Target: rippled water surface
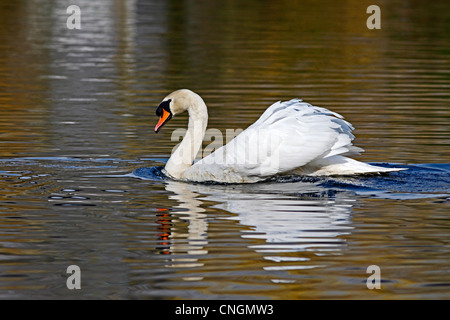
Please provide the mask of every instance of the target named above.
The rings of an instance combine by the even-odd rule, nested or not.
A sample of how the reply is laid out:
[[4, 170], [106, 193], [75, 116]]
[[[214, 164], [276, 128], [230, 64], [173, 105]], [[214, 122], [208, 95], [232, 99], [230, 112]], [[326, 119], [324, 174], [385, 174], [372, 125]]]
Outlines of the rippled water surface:
[[[450, 218], [450, 3], [443, 1], [380, 1], [382, 29], [370, 31], [366, 26], [368, 1], [295, 1], [72, 1], [81, 7], [82, 30], [67, 30], [67, 1], [3, 1], [0, 5], [0, 299], [177, 299], [306, 299], [310, 298], [365, 299], [450, 299]], [[380, 176], [329, 178], [284, 177], [250, 185], [190, 184], [166, 180], [161, 171], [176, 142], [170, 142], [173, 130], [186, 127], [187, 117], [174, 118], [157, 135], [152, 131], [156, 122], [155, 109], [165, 95], [178, 88], [189, 88], [201, 94], [209, 108], [209, 128], [225, 133], [227, 129], [247, 128], [272, 102], [296, 98], [337, 111], [355, 126], [355, 144], [367, 150], [358, 160], [386, 166], [402, 166], [409, 170]], [[81, 268], [81, 290], [66, 289], [67, 267], [74, 264]], [[370, 264], [381, 268], [381, 289], [368, 290], [366, 283]]]

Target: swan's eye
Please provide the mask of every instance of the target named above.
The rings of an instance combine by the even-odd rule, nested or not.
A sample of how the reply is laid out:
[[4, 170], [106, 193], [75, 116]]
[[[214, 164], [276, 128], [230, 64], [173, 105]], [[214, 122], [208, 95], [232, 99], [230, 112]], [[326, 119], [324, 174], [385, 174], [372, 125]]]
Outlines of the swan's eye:
[[171, 113], [170, 109], [170, 105], [171, 99], [167, 100], [162, 102], [161, 103], [156, 110], [156, 114], [159, 118], [160, 117], [163, 115], [163, 110], [167, 111], [167, 112]]
[[156, 126], [155, 127], [155, 132], [158, 132], [163, 125], [172, 118], [172, 113], [170, 110], [170, 104], [171, 100], [170, 99], [166, 101], [163, 101], [158, 107], [155, 114], [160, 118]]

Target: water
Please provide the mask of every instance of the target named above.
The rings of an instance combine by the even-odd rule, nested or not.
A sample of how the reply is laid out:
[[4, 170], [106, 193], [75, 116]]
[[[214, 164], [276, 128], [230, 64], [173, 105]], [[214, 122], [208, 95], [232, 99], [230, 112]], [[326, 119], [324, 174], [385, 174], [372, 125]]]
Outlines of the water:
[[[428, 299], [450, 299], [449, 249], [450, 157], [450, 74], [449, 3], [381, 1], [382, 30], [367, 30], [366, 25], [368, 2], [354, 1], [345, 6], [329, 1], [224, 2], [130, 1], [78, 1], [82, 14], [82, 30], [67, 30], [66, 1], [34, 1], [0, 3], [0, 299], [90, 299], [303, 299], [307, 298]], [[170, 142], [172, 131], [186, 126], [186, 116], [173, 119], [157, 134], [153, 133], [156, 106], [167, 93], [184, 86], [201, 94], [209, 107], [209, 127], [220, 130], [244, 128], [254, 122], [267, 106], [278, 100], [298, 98], [340, 113], [355, 126], [355, 144], [367, 150], [358, 160], [386, 166], [405, 166], [409, 170], [380, 176], [332, 178], [284, 177], [252, 185], [189, 184], [166, 180], [160, 171], [176, 142]], [[67, 290], [67, 266], [77, 264], [82, 271], [82, 290]], [[381, 290], [369, 290], [366, 286], [368, 265], [381, 267]]]

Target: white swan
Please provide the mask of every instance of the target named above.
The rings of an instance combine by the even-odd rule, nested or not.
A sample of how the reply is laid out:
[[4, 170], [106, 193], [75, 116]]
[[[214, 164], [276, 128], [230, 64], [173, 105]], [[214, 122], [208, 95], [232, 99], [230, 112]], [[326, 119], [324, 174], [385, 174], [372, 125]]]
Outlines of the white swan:
[[187, 110], [189, 114], [188, 130], [178, 147], [172, 154], [163, 170], [164, 174], [174, 179], [197, 182], [211, 181], [229, 183], [251, 183], [261, 181], [273, 176], [283, 174], [296, 174], [317, 176], [326, 175], [346, 175], [387, 172], [405, 170], [401, 168], [387, 168], [370, 165], [345, 157], [358, 154], [364, 150], [352, 145], [353, 136], [351, 132], [353, 128], [342, 116], [326, 109], [314, 106], [297, 99], [284, 102], [276, 102], [268, 108], [257, 121], [237, 136], [229, 143], [194, 164], [195, 157], [202, 145], [208, 118], [207, 108], [202, 98], [197, 94], [187, 89], [181, 89], [169, 94], [157, 108], [156, 113], [160, 118], [155, 128], [155, 132], [159, 131], [163, 125], [173, 117]]

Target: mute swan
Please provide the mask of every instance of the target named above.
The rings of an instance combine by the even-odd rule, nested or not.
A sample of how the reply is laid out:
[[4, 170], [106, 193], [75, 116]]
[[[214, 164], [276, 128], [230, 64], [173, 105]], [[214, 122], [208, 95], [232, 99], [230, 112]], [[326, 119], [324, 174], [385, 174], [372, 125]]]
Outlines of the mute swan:
[[156, 133], [173, 117], [187, 110], [189, 115], [188, 129], [182, 141], [166, 163], [163, 173], [172, 179], [196, 182], [212, 181], [226, 183], [252, 183], [264, 180], [272, 176], [283, 174], [295, 174], [315, 176], [346, 175], [387, 172], [405, 170], [401, 168], [386, 168], [367, 164], [345, 157], [358, 154], [364, 150], [352, 145], [353, 136], [351, 132], [353, 128], [341, 115], [320, 107], [313, 106], [298, 99], [275, 103], [268, 108], [255, 123], [242, 132], [226, 145], [193, 164], [195, 158], [202, 144], [207, 124], [208, 116], [206, 104], [199, 95], [187, 89], [182, 89], [173, 92], [166, 97], [157, 108], [156, 115], [160, 117], [155, 129]]

